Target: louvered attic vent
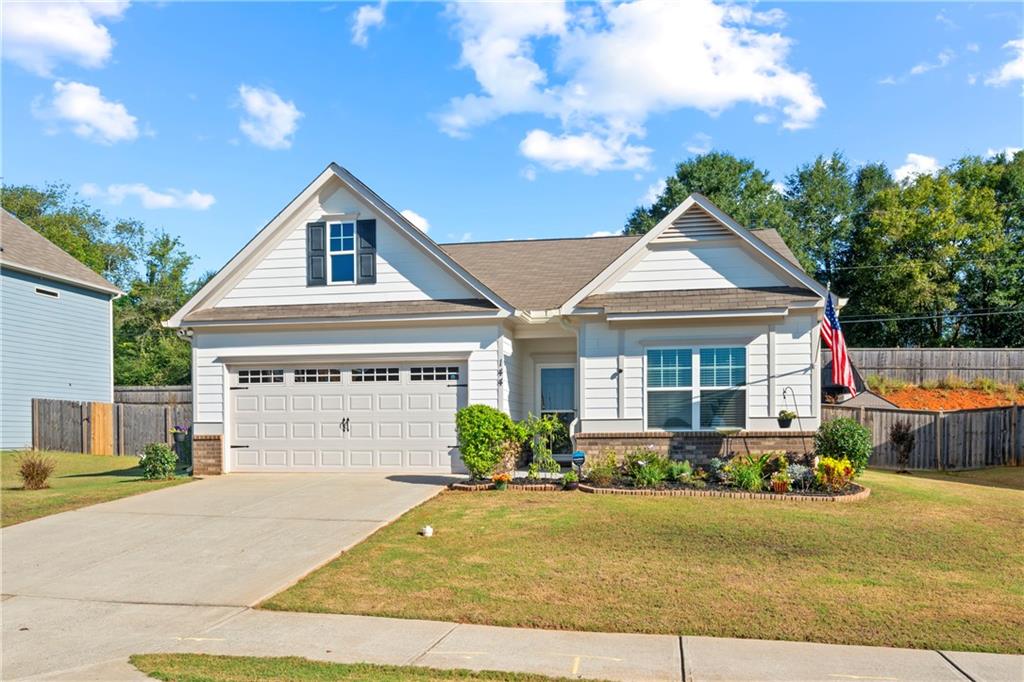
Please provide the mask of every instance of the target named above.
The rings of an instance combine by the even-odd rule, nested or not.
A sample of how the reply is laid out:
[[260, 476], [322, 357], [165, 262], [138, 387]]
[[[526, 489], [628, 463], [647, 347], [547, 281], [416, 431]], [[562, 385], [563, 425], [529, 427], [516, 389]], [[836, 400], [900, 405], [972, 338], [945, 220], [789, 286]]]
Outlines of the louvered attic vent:
[[727, 238], [731, 235], [730, 231], [714, 218], [699, 208], [695, 207], [687, 211], [673, 222], [662, 234], [657, 237], [656, 242], [680, 242], [703, 241]]

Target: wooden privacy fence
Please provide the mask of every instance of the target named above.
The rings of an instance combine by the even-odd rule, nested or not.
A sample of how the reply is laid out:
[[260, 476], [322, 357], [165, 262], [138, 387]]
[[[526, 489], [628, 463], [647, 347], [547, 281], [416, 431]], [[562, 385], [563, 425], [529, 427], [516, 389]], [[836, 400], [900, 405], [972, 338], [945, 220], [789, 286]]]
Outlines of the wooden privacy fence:
[[156, 405], [177, 405], [192, 404], [192, 387], [187, 385], [177, 386], [114, 386], [114, 403]]
[[147, 444], [157, 442], [172, 444], [173, 440], [170, 430], [176, 425], [189, 425], [193, 414], [191, 403], [170, 405], [88, 402], [42, 399], [32, 399], [33, 432], [33, 448], [95, 454], [125, 455], [140, 454]]
[[948, 411], [905, 410], [896, 408], [850, 407], [822, 405], [822, 421], [842, 417], [854, 418], [871, 430], [874, 447], [869, 466], [887, 469], [899, 468], [897, 453], [889, 438], [889, 429], [898, 421], [909, 422], [915, 441], [908, 467], [914, 469], [965, 469], [1007, 465], [1024, 466], [1024, 406]]
[[951, 375], [967, 381], [979, 378], [987, 378], [1003, 383], [1016, 384], [1024, 381], [1024, 349], [972, 348], [851, 348], [849, 354], [853, 364], [863, 376], [877, 375], [918, 384], [928, 381], [940, 381]]

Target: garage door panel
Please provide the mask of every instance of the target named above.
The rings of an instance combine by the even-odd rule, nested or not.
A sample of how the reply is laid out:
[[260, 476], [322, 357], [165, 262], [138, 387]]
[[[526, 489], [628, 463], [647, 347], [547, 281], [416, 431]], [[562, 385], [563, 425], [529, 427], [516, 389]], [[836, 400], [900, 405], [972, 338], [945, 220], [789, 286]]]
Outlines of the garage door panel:
[[[317, 380], [324, 371], [283, 369], [283, 381], [249, 383], [232, 392], [232, 442], [232, 466], [238, 470], [313, 471], [337, 471], [382, 468], [390, 469], [449, 470], [454, 465], [451, 445], [457, 441], [453, 414], [467, 392], [443, 373], [431, 372], [429, 366], [412, 363], [382, 364], [357, 366], [387, 368], [386, 374], [362, 374], [364, 381], [352, 381], [352, 368], [333, 365], [333, 380]], [[238, 385], [237, 369], [232, 367], [232, 383]], [[387, 379], [364, 379], [368, 376], [383, 376]], [[413, 378], [411, 367], [421, 367]], [[465, 377], [465, 366], [461, 366], [460, 377]], [[399, 367], [397, 375], [390, 370]]]
[[315, 409], [316, 397], [312, 395], [301, 395], [292, 397], [292, 411], [312, 411]]

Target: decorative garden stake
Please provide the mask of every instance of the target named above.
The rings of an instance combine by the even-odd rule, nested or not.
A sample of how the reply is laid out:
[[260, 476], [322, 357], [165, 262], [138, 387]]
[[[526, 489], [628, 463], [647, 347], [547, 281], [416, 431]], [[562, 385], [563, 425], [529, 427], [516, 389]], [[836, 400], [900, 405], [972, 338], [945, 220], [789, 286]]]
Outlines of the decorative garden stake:
[[431, 525], [425, 525], [420, 531], [420, 535], [428, 538], [433, 536], [434, 531]]

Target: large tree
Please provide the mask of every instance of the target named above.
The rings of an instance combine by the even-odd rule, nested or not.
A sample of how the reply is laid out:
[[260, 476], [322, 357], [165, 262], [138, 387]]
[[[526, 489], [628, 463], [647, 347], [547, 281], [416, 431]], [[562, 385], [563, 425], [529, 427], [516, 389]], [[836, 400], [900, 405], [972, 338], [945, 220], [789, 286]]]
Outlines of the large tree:
[[811, 273], [821, 282], [831, 283], [836, 280], [837, 269], [847, 258], [853, 233], [856, 204], [854, 181], [848, 163], [838, 151], [828, 157], [819, 156], [811, 163], [799, 167], [786, 181], [786, 207], [793, 222], [793, 229], [788, 233], [790, 246], [812, 263]]
[[792, 223], [786, 213], [782, 195], [776, 192], [768, 172], [757, 168], [752, 161], [738, 158], [728, 153], [710, 152], [690, 159], [677, 165], [675, 174], [665, 179], [666, 186], [652, 206], [638, 206], [628, 219], [624, 230], [625, 234], [642, 234], [648, 231], [692, 193], [701, 193], [741, 224], [752, 229], [773, 228], [787, 231]]

